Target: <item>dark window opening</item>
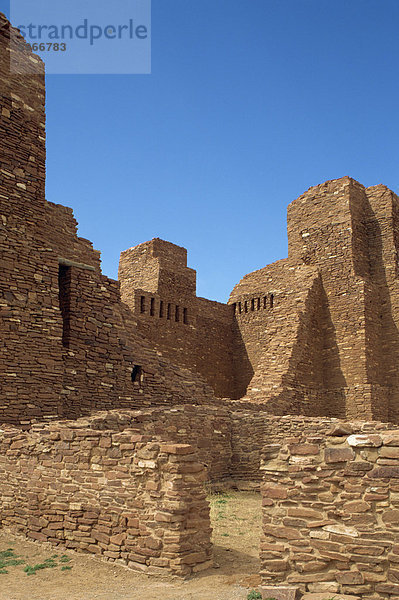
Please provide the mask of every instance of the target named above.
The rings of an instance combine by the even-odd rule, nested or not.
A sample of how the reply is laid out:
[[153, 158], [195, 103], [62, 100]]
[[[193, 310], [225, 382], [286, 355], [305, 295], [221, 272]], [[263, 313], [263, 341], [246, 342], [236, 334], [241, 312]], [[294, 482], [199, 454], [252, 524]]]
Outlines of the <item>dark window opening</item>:
[[244, 312], [247, 313], [248, 311], [248, 303], [246, 300], [244, 303]]
[[236, 314], [237, 306], [237, 304], [235, 303], [233, 303], [233, 313]]
[[242, 309], [241, 302], [239, 302], [238, 305], [238, 311], [240, 315], [242, 311]]
[[260, 306], [261, 302], [260, 303], [260, 298], [257, 298], [257, 310], [260, 310]]
[[255, 309], [255, 299], [252, 299], [251, 302], [251, 311], [254, 311]]
[[63, 265], [59, 265], [58, 281], [59, 287], [59, 305], [62, 317], [63, 324], [62, 343], [64, 347], [69, 347], [71, 323], [71, 267]]
[[164, 310], [164, 305], [162, 299], [160, 302], [159, 313], [159, 317], [162, 318], [163, 318]]
[[274, 302], [274, 296], [272, 293], [270, 296], [270, 307], [273, 308]]
[[155, 310], [155, 300], [156, 299], [152, 298], [150, 300], [150, 316], [154, 316]]
[[171, 305], [172, 304], [168, 303], [167, 308], [167, 319], [170, 320], [171, 318]]
[[188, 324], [188, 312], [187, 308], [184, 308], [183, 311], [183, 322], [184, 324]]
[[141, 313], [145, 313], [145, 296], [141, 296], [140, 303], [140, 311]]
[[179, 322], [180, 316], [180, 310], [178, 305], [176, 305], [175, 310], [175, 321], [178, 322]]
[[263, 299], [263, 308], [266, 309], [267, 307], [267, 297], [266, 295]]
[[142, 367], [139, 365], [134, 365], [131, 374], [131, 379], [133, 383], [136, 382], [141, 382], [143, 373]]

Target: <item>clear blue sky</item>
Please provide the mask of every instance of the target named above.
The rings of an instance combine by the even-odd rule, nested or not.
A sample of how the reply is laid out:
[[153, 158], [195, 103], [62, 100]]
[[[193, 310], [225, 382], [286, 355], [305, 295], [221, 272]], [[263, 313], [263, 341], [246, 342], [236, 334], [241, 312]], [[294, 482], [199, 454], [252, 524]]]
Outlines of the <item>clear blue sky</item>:
[[[152, 74], [124, 76], [47, 76], [47, 199], [73, 207], [81, 236], [91, 239], [102, 254], [103, 272], [116, 279], [119, 254], [122, 250], [157, 236], [188, 248], [188, 265], [197, 270], [198, 295], [223, 301], [243, 275], [287, 255], [286, 228], [286, 206], [310, 186], [348, 174], [367, 186], [383, 182], [399, 194], [399, 0], [152, 0]], [[0, 0], [0, 10], [9, 14], [4, 0]]]

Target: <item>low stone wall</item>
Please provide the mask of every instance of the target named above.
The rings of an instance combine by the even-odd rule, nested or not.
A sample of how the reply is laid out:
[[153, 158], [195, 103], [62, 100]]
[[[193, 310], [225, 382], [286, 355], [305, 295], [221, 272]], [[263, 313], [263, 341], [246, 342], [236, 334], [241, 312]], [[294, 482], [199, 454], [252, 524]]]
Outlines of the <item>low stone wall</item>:
[[73, 424], [53, 423], [28, 433], [8, 427], [0, 432], [0, 527], [16, 530], [34, 539], [103, 556], [111, 560], [119, 560], [134, 569], [148, 573], [187, 575], [209, 567], [212, 563], [211, 554], [209, 506], [203, 488], [206, 472], [190, 445], [158, 442], [125, 427], [123, 432], [112, 430], [96, 430], [78, 421]]
[[[177, 406], [144, 408], [137, 410], [121, 409], [97, 412], [91, 417], [84, 417], [76, 421], [62, 421], [64, 427], [73, 427], [75, 423], [96, 430], [110, 430], [122, 432], [127, 428], [138, 434], [148, 436], [159, 441], [189, 444], [195, 448], [199, 461], [206, 466], [209, 481], [214, 482], [229, 480], [233, 483], [250, 482], [260, 484], [263, 475], [260, 469], [262, 452], [266, 443], [271, 446], [281, 444], [288, 438], [320, 434], [327, 435], [331, 429], [338, 426], [343, 421], [324, 417], [276, 416], [260, 410], [256, 405], [251, 411], [246, 404], [242, 409], [240, 403], [232, 403], [228, 407], [184, 405]], [[372, 432], [396, 427], [386, 423], [357, 421], [350, 424], [351, 432]], [[30, 431], [39, 433], [46, 427], [41, 421], [31, 426]]]
[[[317, 435], [326, 435], [340, 424], [342, 420], [323, 417], [289, 416], [274, 416], [264, 411], [237, 410], [231, 413], [231, 439], [232, 453], [230, 474], [234, 481], [239, 482], [243, 480], [261, 483], [263, 473], [260, 469], [262, 452], [266, 443], [272, 449], [273, 445], [281, 445], [288, 439]], [[396, 427], [395, 425], [387, 423], [355, 421], [348, 425], [351, 432], [372, 432]]]
[[293, 586], [304, 592], [325, 593], [327, 597], [337, 593], [359, 596], [364, 600], [377, 600], [399, 598], [399, 430], [370, 434], [351, 434], [347, 424], [332, 428], [330, 435], [297, 436], [278, 446], [265, 446], [263, 466], [264, 478], [261, 490], [263, 498], [263, 534], [261, 544], [261, 578], [266, 590], [269, 585]]
[[[98, 413], [91, 418], [79, 420], [96, 430], [117, 430], [122, 432], [126, 429], [134, 430], [138, 434], [142, 434], [161, 441], [189, 444], [195, 448], [198, 460], [206, 466], [208, 477], [211, 481], [219, 481], [230, 477], [231, 455], [231, 420], [228, 410], [218, 407], [206, 406], [202, 407], [198, 406], [183, 405], [174, 407], [162, 408], [158, 407], [139, 410], [116, 410]], [[40, 430], [41, 424], [34, 426]], [[257, 470], [259, 470], [260, 462], [258, 461]]]

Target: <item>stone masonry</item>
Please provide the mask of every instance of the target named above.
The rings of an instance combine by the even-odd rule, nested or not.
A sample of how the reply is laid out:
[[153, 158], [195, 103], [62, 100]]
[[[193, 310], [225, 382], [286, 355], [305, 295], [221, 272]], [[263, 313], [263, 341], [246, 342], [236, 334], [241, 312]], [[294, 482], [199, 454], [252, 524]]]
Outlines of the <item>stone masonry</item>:
[[[121, 407], [139, 407], [157, 404], [213, 402], [212, 390], [201, 377], [162, 358], [142, 335], [136, 319], [127, 306], [121, 302], [118, 282], [101, 275], [99, 255], [88, 241], [77, 236], [77, 224], [70, 209], [47, 202], [44, 197], [45, 175], [44, 65], [42, 75], [16, 76], [9, 73], [10, 50], [9, 46], [10, 26], [4, 17], [0, 17], [0, 132], [1, 136], [0, 173], [0, 421], [28, 426], [34, 419], [52, 416], [74, 418], [98, 409]], [[20, 36], [19, 57], [28, 64], [31, 59], [37, 60]]]
[[397, 378], [399, 295], [397, 283], [398, 257], [399, 202], [395, 194], [383, 186], [367, 188], [347, 177], [311, 188], [288, 207], [289, 257], [245, 276], [232, 292], [228, 305], [213, 303], [195, 296], [195, 271], [186, 267], [186, 251], [163, 240], [154, 239], [122, 253], [119, 272], [122, 298], [142, 324], [146, 337], [169, 359], [203, 376], [218, 396], [264, 404], [268, 411], [277, 414], [299, 414], [399, 421], [399, 384]]
[[[79, 237], [72, 210], [45, 200], [45, 99], [44, 66], [17, 31], [13, 58], [27, 70], [35, 63], [35, 74], [20, 76], [10, 72], [10, 22], [0, 13], [0, 424], [0, 527], [14, 529], [34, 539], [115, 559], [145, 573], [191, 575], [212, 565], [211, 529], [203, 482], [258, 488], [262, 482], [263, 507], [262, 572], [265, 597], [293, 598], [298, 591], [319, 594], [345, 593], [347, 598], [392, 599], [399, 596], [399, 478], [399, 385], [397, 365], [399, 357], [399, 293], [398, 288], [399, 198], [383, 185], [366, 188], [347, 176], [311, 188], [288, 206], [289, 257], [245, 276], [233, 289], [227, 305], [196, 296], [196, 272], [187, 266], [187, 250], [157, 238], [121, 252], [118, 282], [102, 275], [99, 254], [88, 240]], [[276, 595], [267, 591], [278, 584]]]
[[212, 551], [210, 536], [209, 506], [206, 500], [203, 486], [206, 476], [204, 465], [198, 463], [193, 448], [188, 444], [160, 443], [127, 428], [123, 431], [92, 428], [90, 420], [54, 424], [37, 427], [28, 433], [9, 427], [0, 433], [0, 524], [25, 534], [31, 539], [43, 541], [121, 561], [133, 569], [151, 574], [188, 575], [211, 566]]
[[[296, 414], [399, 421], [399, 384], [396, 366], [399, 349], [397, 322], [399, 318], [398, 270], [399, 206], [396, 195], [383, 186], [367, 188], [347, 177], [311, 188], [288, 207], [289, 257], [245, 276], [232, 292], [227, 305], [196, 297], [196, 273], [187, 266], [187, 250], [157, 238], [121, 253], [118, 282], [101, 275], [99, 255], [90, 242], [77, 236], [77, 227], [71, 209], [45, 201], [45, 161], [44, 64], [41, 75], [15, 75], [10, 73], [10, 23], [0, 17], [1, 140], [0, 191], [0, 395], [0, 418], [3, 422], [26, 424], [45, 416], [73, 418], [99, 410], [121, 407], [136, 408], [158, 404], [212, 404], [222, 397], [226, 405], [241, 398], [274, 414]], [[20, 35], [15, 54], [24, 65], [41, 64]]]
[[319, 593], [322, 599], [335, 595], [366, 600], [396, 599], [399, 595], [399, 430], [347, 435], [351, 430], [350, 424], [331, 428], [329, 434], [308, 436], [300, 433], [285, 440], [278, 448], [265, 446], [264, 481], [262, 486], [263, 506], [263, 534], [261, 544], [261, 577], [266, 590], [271, 586], [291, 586], [303, 592]]

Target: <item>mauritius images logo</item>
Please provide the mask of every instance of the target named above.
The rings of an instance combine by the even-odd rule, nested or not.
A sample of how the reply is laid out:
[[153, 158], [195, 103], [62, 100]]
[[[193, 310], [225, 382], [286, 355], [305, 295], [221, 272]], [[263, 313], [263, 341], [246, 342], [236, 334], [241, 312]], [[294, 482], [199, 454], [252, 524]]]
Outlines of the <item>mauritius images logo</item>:
[[[44, 60], [47, 74], [147, 74], [151, 72], [151, 0], [115, 0], [111, 3], [98, 0], [81, 1], [71, 0], [66, 4], [57, 0], [36, 0], [35, 4], [24, 0], [11, 0], [11, 21], [34, 52]], [[17, 59], [14, 66], [20, 72], [24, 65]], [[15, 49], [18, 44], [18, 33], [15, 33]], [[30, 73], [33, 65], [29, 64]]]

